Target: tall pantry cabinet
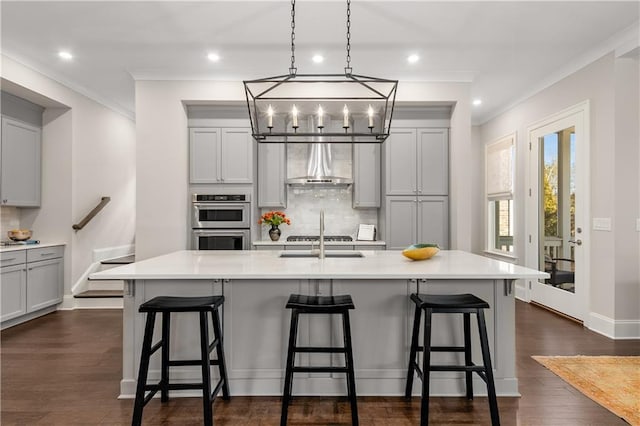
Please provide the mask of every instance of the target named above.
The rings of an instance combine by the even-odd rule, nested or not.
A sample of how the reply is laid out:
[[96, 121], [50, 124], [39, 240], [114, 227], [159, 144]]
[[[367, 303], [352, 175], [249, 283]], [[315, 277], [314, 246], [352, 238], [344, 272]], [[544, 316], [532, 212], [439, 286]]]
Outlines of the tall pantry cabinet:
[[385, 224], [387, 249], [402, 249], [414, 243], [436, 243], [443, 249], [449, 248], [449, 214], [448, 210], [449, 172], [449, 140], [447, 128], [397, 128], [391, 130], [391, 134], [385, 144]]

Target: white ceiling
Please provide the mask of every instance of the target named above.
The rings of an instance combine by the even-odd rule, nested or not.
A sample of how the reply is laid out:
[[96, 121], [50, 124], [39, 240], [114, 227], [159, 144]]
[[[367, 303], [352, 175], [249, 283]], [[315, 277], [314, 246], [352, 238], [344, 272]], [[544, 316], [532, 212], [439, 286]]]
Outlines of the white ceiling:
[[[1, 45], [3, 53], [118, 110], [134, 115], [134, 79], [238, 80], [286, 74], [290, 64], [290, 1], [238, 1], [157, 1], [135, 2], [90, 1], [2, 2]], [[409, 81], [471, 81], [471, 96], [483, 99], [483, 106], [473, 108], [473, 122], [481, 123], [567, 72], [573, 71], [615, 47], [616, 41], [637, 31], [640, 3], [636, 1], [496, 1], [375, 1], [353, 0], [351, 7], [351, 63], [354, 73]], [[341, 73], [345, 65], [346, 21], [346, 1], [297, 1], [296, 8], [296, 62], [299, 73]], [[75, 55], [73, 60], [65, 61], [56, 56], [60, 49], [67, 49]], [[419, 63], [409, 65], [406, 59], [411, 52], [420, 55]], [[222, 58], [217, 64], [206, 58], [208, 52], [217, 52]], [[317, 52], [327, 59], [320, 66], [310, 59]]]

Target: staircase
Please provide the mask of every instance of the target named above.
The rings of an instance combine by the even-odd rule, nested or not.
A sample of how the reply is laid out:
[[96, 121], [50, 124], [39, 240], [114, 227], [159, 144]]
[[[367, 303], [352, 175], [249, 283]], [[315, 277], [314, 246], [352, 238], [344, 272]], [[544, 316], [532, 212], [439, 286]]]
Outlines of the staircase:
[[[119, 280], [96, 280], [88, 279], [88, 288], [84, 291], [74, 295], [76, 308], [92, 308], [96, 309], [107, 308], [123, 308], [123, 296], [124, 282]], [[100, 261], [98, 271], [104, 270], [123, 265], [133, 263], [135, 260], [134, 254], [123, 256]]]

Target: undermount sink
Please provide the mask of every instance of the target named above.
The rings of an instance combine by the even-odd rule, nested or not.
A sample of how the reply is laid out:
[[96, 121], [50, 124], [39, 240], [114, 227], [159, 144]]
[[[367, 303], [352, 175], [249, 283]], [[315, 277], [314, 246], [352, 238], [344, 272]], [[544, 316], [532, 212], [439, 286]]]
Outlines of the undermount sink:
[[[284, 251], [280, 253], [279, 257], [286, 258], [315, 258], [319, 257], [319, 252], [315, 251]], [[363, 253], [359, 251], [325, 251], [325, 258], [360, 258], [364, 257]]]

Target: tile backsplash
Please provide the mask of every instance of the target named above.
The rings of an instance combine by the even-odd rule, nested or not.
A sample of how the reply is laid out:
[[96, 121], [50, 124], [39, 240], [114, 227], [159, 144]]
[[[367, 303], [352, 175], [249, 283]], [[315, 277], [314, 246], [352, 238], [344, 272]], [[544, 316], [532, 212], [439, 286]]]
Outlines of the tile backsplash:
[[[355, 238], [360, 223], [377, 225], [378, 209], [352, 209], [352, 188], [308, 188], [288, 187], [288, 206], [283, 210], [291, 220], [291, 225], [279, 225], [282, 232], [281, 240], [285, 240], [288, 235], [319, 235], [319, 217], [321, 208], [325, 210], [325, 235], [351, 235]], [[269, 226], [263, 224], [260, 239], [269, 241], [268, 232]], [[262, 209], [260, 214], [269, 211], [273, 209]]]
[[7, 231], [14, 229], [20, 228], [20, 218], [19, 211], [17, 207], [0, 207], [0, 239], [5, 240], [7, 235]]

